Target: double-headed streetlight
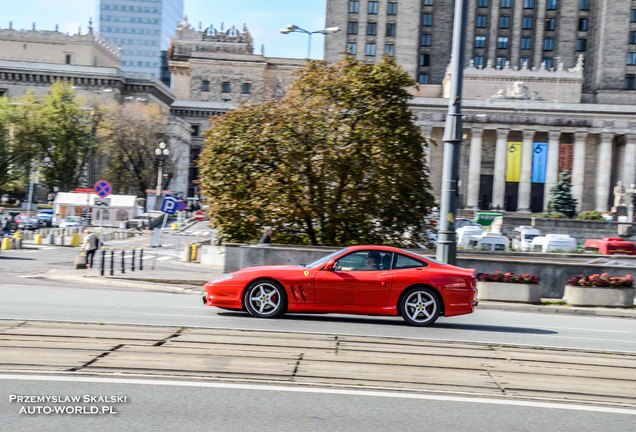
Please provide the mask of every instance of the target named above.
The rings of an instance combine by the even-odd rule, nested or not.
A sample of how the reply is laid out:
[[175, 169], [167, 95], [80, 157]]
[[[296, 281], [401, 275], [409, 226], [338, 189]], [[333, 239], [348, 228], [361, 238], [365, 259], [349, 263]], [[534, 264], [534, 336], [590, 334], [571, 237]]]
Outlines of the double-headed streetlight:
[[330, 27], [323, 29], [315, 31], [309, 31], [299, 27], [293, 24], [290, 24], [280, 30], [281, 33], [286, 34], [297, 32], [304, 33], [308, 35], [308, 42], [307, 59], [311, 59], [311, 41], [312, 35], [318, 33], [326, 35], [335, 33], [340, 31], [339, 27]]
[[156, 197], [155, 208], [159, 208], [162, 190], [163, 168], [164, 163], [169, 154], [170, 153], [166, 143], [165, 144], [162, 140], [154, 150], [158, 165], [158, 171], [156, 193]]

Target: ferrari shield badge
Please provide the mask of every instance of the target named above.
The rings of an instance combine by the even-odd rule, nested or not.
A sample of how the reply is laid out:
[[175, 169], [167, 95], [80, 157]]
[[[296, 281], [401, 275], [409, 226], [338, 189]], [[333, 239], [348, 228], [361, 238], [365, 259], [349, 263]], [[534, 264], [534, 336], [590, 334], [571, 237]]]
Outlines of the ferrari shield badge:
[[305, 277], [308, 277], [310, 272], [306, 270], [305, 272], [304, 270], [304, 273]]

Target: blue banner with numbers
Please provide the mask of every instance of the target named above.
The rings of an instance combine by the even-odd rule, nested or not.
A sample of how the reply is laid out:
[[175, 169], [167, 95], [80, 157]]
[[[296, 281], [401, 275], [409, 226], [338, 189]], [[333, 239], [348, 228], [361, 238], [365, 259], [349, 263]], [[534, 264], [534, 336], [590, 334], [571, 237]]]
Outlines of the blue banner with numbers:
[[544, 142], [535, 142], [533, 145], [532, 172], [532, 183], [545, 183], [546, 176], [547, 164], [548, 143]]

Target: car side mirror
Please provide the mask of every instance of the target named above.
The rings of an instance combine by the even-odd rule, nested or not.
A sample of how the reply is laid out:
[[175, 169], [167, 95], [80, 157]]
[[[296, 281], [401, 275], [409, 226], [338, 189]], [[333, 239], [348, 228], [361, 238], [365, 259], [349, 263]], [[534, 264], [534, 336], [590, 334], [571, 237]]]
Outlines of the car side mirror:
[[329, 260], [325, 265], [324, 270], [327, 271], [331, 271], [333, 270], [335, 265], [335, 261], [333, 260]]

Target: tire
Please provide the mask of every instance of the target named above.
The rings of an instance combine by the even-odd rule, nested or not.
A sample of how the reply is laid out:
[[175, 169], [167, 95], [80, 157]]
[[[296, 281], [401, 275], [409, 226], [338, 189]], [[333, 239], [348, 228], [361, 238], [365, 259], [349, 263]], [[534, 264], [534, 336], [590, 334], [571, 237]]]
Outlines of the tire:
[[399, 313], [408, 325], [425, 327], [434, 324], [441, 312], [442, 304], [439, 294], [432, 289], [424, 287], [415, 287], [408, 290], [401, 300], [399, 306]]
[[287, 306], [287, 299], [286, 292], [280, 284], [272, 280], [258, 280], [251, 283], [245, 291], [243, 298], [244, 305], [249, 314], [257, 318], [275, 318], [280, 316], [285, 313]]

